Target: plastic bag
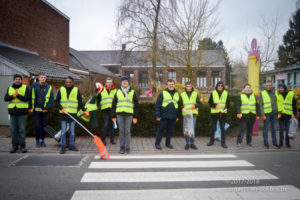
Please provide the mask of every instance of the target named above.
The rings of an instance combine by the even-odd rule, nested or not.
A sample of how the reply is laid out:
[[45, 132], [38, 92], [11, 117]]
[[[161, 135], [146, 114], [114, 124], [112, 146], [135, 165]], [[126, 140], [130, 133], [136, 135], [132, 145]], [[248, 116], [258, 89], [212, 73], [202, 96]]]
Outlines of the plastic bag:
[[[217, 122], [217, 128], [215, 132], [215, 140], [220, 141], [221, 141], [221, 132], [219, 120]], [[224, 130], [226, 131], [230, 126], [228, 123], [225, 123]]]
[[298, 125], [298, 120], [296, 118], [292, 118], [291, 120], [290, 118], [290, 122], [289, 133], [288, 134], [289, 138], [293, 140], [296, 136], [296, 133]]
[[188, 114], [184, 115], [183, 122], [183, 132], [184, 136], [191, 137], [189, 138], [194, 138], [195, 136], [194, 129], [193, 114], [191, 113], [186, 113]]

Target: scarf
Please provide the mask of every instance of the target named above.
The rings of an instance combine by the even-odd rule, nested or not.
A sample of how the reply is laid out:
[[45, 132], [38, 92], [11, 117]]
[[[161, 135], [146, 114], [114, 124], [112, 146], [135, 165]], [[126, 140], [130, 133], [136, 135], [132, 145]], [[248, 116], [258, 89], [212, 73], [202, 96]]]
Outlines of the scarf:
[[123, 88], [121, 85], [121, 89], [125, 95], [128, 101], [129, 99], [128, 93], [130, 89], [130, 86], [127, 87], [129, 88]]

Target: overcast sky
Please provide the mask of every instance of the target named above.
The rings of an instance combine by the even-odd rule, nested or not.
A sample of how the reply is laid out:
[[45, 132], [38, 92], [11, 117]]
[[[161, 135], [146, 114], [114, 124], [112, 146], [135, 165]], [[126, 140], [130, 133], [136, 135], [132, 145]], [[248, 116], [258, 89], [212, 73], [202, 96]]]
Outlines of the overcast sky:
[[[262, 16], [269, 20], [274, 19], [277, 15], [280, 28], [278, 31], [279, 40], [281, 43], [283, 34], [288, 30], [288, 23], [296, 8], [296, 0], [223, 0], [219, 7], [218, 13], [220, 20], [218, 35], [214, 39], [215, 41], [222, 40], [229, 53], [232, 60], [237, 60], [243, 52], [242, 47], [247, 37], [251, 39], [255, 37], [259, 38], [257, 29]], [[112, 41], [115, 35], [116, 26], [115, 24], [116, 20], [117, 6], [121, 0], [47, 0], [53, 5], [65, 14], [70, 18], [70, 46], [78, 50], [108, 50], [112, 49]], [[259, 39], [258, 40], [258, 46], [260, 43]]]

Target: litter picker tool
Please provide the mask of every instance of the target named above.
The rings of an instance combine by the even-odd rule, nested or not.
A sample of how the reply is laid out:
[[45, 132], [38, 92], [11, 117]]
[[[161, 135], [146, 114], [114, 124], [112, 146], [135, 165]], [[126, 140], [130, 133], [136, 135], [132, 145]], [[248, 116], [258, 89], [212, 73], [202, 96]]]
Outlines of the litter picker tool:
[[106, 147], [105, 146], [99, 137], [93, 134], [84, 126], [77, 120], [71, 115], [69, 113], [65, 113], [78, 124], [88, 133], [94, 138], [94, 142], [98, 149], [99, 150], [100, 158], [105, 160], [109, 160], [110, 156], [107, 151]]

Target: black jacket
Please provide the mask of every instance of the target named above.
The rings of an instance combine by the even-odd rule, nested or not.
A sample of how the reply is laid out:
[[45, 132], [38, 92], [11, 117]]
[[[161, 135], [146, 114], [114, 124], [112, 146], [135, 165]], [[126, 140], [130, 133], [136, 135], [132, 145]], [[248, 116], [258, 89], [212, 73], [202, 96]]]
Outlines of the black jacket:
[[[15, 107], [11, 109], [8, 109], [8, 113], [11, 115], [23, 115], [28, 114], [28, 110], [27, 108], [23, 108], [19, 109], [16, 107]], [[18, 98], [22, 101], [27, 102], [30, 100], [30, 91], [29, 87], [26, 86], [25, 96], [21, 96], [20, 94], [16, 97]], [[4, 99], [6, 102], [10, 101], [14, 99], [13, 95], [8, 95], [8, 92], [9, 88], [8, 88], [5, 96]], [[22, 84], [21, 85], [17, 85], [13, 84], [12, 87], [15, 89], [21, 88]]]
[[[158, 95], [157, 100], [155, 106], [155, 118], [169, 119], [173, 119], [180, 118], [180, 111], [182, 106], [180, 105], [179, 104], [178, 109], [176, 109], [173, 103], [169, 103], [166, 107], [162, 107], [163, 97], [163, 92], [162, 92]], [[168, 88], [166, 88], [165, 91], [169, 92], [172, 98], [177, 91], [175, 88], [173, 91], [168, 90]], [[178, 103], [182, 102], [180, 95], [178, 93], [179, 97], [179, 101]]]
[[[116, 118], [117, 115], [131, 115], [131, 114], [124, 112], [120, 112], [116, 113], [116, 106], [118, 102], [117, 93], [115, 94], [117, 95], [115, 95], [113, 100], [111, 112], [112, 114], [112, 118]], [[136, 93], [134, 93], [133, 98], [134, 110], [133, 114], [133, 118], [138, 118], [139, 106], [138, 101], [138, 97], [137, 99]], [[129, 93], [132, 89], [131, 87], [128, 92]], [[118, 90], [121, 90], [124, 95], [125, 96], [124, 92], [120, 89]]]

